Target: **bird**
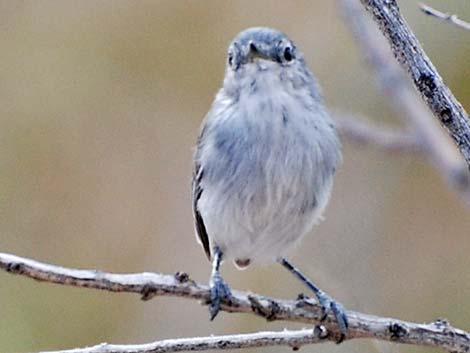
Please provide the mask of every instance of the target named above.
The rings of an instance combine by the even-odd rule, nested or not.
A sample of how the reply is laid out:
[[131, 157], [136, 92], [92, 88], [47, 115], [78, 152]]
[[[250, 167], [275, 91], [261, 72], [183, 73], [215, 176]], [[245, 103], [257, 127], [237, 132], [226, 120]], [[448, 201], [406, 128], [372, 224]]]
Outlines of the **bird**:
[[340, 333], [339, 343], [344, 339], [348, 324], [346, 312], [343, 306], [319, 288], [285, 257], [321, 219], [330, 197], [334, 176], [342, 158], [340, 142], [335, 127], [325, 106], [317, 80], [308, 67], [302, 53], [288, 36], [278, 30], [265, 27], [253, 27], [241, 31], [229, 44], [223, 83], [202, 123], [193, 158], [192, 188], [192, 205], [196, 237], [211, 262], [209, 313], [212, 321], [218, 313], [222, 302], [231, 296], [230, 288], [220, 274], [221, 261], [232, 261], [239, 270], [258, 264], [279, 263], [312, 290], [326, 315], [332, 311], [337, 321]]

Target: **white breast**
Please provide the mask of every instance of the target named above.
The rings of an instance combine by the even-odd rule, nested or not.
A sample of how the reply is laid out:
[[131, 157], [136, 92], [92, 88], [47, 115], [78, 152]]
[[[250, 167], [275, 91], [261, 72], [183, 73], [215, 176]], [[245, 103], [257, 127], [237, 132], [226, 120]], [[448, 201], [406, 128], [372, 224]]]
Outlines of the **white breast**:
[[280, 88], [279, 75], [264, 74], [256, 76], [256, 82], [247, 81], [237, 103], [229, 102], [221, 107], [207, 136], [201, 152], [201, 164], [205, 174], [202, 183], [203, 192], [198, 204], [212, 246], [219, 246], [227, 259], [249, 260], [253, 262], [263, 263], [276, 260], [294, 246], [303, 235], [308, 232], [319, 218], [328, 201], [332, 184], [332, 179], [339, 155], [339, 147], [335, 133], [322, 106], [312, 110], [289, 92], [290, 87]]

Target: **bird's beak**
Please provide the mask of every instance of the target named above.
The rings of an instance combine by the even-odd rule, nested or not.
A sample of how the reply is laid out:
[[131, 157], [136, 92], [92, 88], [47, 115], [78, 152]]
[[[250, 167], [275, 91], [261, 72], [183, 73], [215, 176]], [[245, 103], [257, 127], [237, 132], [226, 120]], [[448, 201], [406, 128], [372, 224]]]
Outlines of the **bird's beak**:
[[256, 59], [261, 59], [273, 61], [273, 60], [267, 51], [262, 47], [257, 45], [252, 42], [249, 44], [247, 57], [248, 61], [252, 62]]

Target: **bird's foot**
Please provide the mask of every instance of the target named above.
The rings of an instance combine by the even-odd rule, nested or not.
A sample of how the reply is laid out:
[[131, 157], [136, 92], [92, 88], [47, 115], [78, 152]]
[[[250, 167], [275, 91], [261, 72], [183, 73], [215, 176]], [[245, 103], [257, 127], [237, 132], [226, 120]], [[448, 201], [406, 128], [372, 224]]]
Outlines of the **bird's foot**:
[[225, 281], [222, 278], [218, 272], [211, 278], [210, 287], [210, 298], [209, 305], [210, 321], [214, 320], [220, 310], [222, 301], [227, 301], [232, 297], [231, 292], [229, 287]]
[[340, 335], [336, 343], [339, 344], [345, 339], [348, 326], [348, 321], [346, 311], [341, 303], [336, 301], [324, 292], [320, 292], [322, 293], [317, 293], [317, 298], [319, 303], [323, 309], [323, 315], [321, 321], [325, 320], [330, 313], [333, 313], [336, 319], [338, 326]]
[[[348, 326], [348, 322], [346, 312], [342, 305], [334, 300], [328, 295], [325, 293], [311, 281], [291, 263], [287, 259], [283, 258], [279, 258], [278, 260], [280, 264], [293, 274], [309, 288], [315, 295], [319, 303], [323, 309], [323, 314], [321, 320], [325, 320], [330, 312], [333, 313], [337, 321], [339, 332], [340, 334], [337, 343], [341, 343], [345, 339], [347, 331]], [[303, 299], [303, 296], [300, 296], [299, 299]]]

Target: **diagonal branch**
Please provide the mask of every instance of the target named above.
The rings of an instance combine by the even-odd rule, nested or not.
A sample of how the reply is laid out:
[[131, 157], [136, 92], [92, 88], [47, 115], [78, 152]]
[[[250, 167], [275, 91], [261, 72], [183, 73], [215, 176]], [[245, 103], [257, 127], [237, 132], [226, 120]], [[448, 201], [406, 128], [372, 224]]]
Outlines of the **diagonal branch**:
[[417, 96], [400, 68], [393, 59], [386, 44], [377, 37], [375, 28], [368, 21], [363, 10], [356, 0], [341, 0], [339, 3], [346, 21], [357, 38], [368, 60], [375, 72], [380, 86], [391, 105], [410, 128], [418, 139], [420, 149], [428, 159], [452, 186], [456, 188], [462, 198], [470, 203], [470, 176], [466, 165], [462, 160], [444, 132], [431, 117], [429, 111]]
[[[148, 300], [156, 296], [175, 296], [199, 300], [207, 303], [210, 297], [209, 287], [193, 282], [186, 274], [167, 275], [154, 273], [116, 274], [98, 271], [67, 268], [47, 264], [5, 253], [0, 253], [0, 268], [13, 274], [21, 275], [41, 281], [71, 286], [100, 289], [115, 292], [128, 292], [140, 294], [143, 300]], [[348, 311], [349, 328], [345, 339], [366, 338], [409, 344], [439, 347], [450, 352], [470, 352], [470, 333], [452, 327], [444, 319], [428, 324], [421, 324], [394, 319], [374, 316], [356, 312]], [[302, 341], [305, 337], [296, 341], [280, 340], [274, 339], [263, 341], [267, 345], [292, 345], [298, 348], [303, 344], [337, 340], [339, 332], [333, 315], [328, 315], [325, 321], [320, 321], [323, 315], [321, 307], [307, 298], [302, 297], [294, 301], [276, 299], [245, 292], [233, 291], [233, 297], [222, 305], [222, 311], [234, 313], [248, 313], [263, 317], [269, 320], [277, 320], [292, 321], [316, 325], [312, 341]], [[73, 351], [74, 353], [123, 352], [137, 352], [118, 345], [122, 350], [105, 349], [92, 351], [81, 349]], [[220, 345], [216, 348], [237, 348], [228, 342], [226, 346]], [[293, 335], [300, 338], [306, 331], [296, 331]], [[160, 350], [146, 350], [150, 352], [160, 352]], [[164, 352], [178, 351], [174, 348]], [[161, 344], [166, 341], [152, 343]]]
[[363, 117], [356, 115], [341, 113], [333, 113], [333, 118], [336, 126], [340, 134], [345, 137], [348, 141], [361, 145], [371, 145], [374, 147], [387, 152], [403, 152], [413, 154], [423, 152], [422, 146], [419, 142], [419, 138], [413, 133], [390, 128], [376, 123], [369, 122]]
[[439, 19], [450, 22], [452, 24], [457, 27], [465, 30], [470, 31], [470, 23], [469, 23], [458, 18], [457, 15], [444, 13], [433, 8], [425, 4], [422, 3], [419, 5], [422, 11], [426, 14]]
[[468, 115], [447, 86], [426, 54], [415, 36], [400, 13], [396, 0], [359, 0], [371, 15], [388, 41], [395, 57], [408, 73], [417, 89], [428, 106], [441, 123], [447, 130], [467, 162], [467, 165], [470, 169], [470, 122]]

